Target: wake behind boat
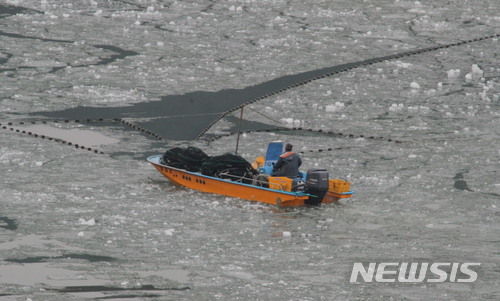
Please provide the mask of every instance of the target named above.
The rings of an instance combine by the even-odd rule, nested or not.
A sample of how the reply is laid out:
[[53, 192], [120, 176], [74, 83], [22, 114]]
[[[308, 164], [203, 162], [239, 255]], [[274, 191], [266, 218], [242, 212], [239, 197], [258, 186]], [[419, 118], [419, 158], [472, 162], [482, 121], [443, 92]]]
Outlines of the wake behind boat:
[[284, 149], [284, 143], [279, 141], [269, 143], [265, 158], [260, 157], [252, 164], [237, 155], [229, 154], [213, 157], [209, 157], [197, 148], [190, 147], [186, 149], [178, 148], [170, 149], [163, 155], [152, 156], [147, 159], [158, 171], [176, 185], [200, 191], [282, 206], [320, 205], [324, 203], [334, 202], [344, 198], [350, 198], [354, 192], [350, 190], [350, 182], [337, 179], [330, 179], [326, 169], [310, 169], [305, 173], [301, 172], [299, 176], [292, 178], [271, 176], [272, 169]]

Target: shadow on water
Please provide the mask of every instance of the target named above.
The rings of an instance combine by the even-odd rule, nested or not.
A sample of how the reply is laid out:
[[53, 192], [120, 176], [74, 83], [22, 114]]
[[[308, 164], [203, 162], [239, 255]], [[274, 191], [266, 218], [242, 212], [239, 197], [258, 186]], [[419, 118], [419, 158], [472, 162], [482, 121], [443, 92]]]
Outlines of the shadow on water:
[[[0, 216], [0, 228], [3, 228], [9, 230], [15, 230], [18, 228], [18, 224], [16, 220], [15, 219], [7, 218], [9, 217]], [[4, 223], [1, 223], [2, 222]]]
[[[89, 64], [73, 65], [69, 65], [73, 68], [83, 68], [87, 67], [94, 66], [106, 65], [111, 64], [118, 60], [131, 56], [139, 55], [139, 53], [134, 51], [127, 50], [111, 45], [97, 44], [99, 45], [93, 45], [93, 47], [116, 53], [106, 57], [100, 57], [99, 61]], [[75, 42], [71, 40], [52, 39], [34, 36], [30, 36], [14, 33], [5, 32], [0, 29], [0, 36], [19, 39], [25, 39], [38, 40], [44, 42], [53, 42], [67, 44], [71, 44]], [[5, 64], [14, 54], [6, 53], [4, 58], [0, 58], [0, 64]], [[52, 67], [48, 73], [54, 73], [69, 66], [64, 66]], [[7, 69], [0, 69], [0, 72], [11, 71], [17, 70], [14, 68]], [[0, 5], [0, 18], [3, 16], [2, 11], [2, 7], [6, 7]], [[18, 11], [16, 7], [14, 8], [8, 9], [5, 11]], [[34, 68], [36, 67], [24, 66], [18, 67], [19, 68]], [[24, 11], [19, 10], [19, 14]]]
[[45, 289], [60, 292], [67, 292], [65, 293], [72, 292], [72, 293], [79, 292], [94, 292], [117, 291], [157, 291], [180, 290], [188, 290], [190, 287], [183, 287], [175, 288], [177, 287], [162, 288], [156, 287], [152, 285], [141, 285], [143, 286], [128, 288], [124, 287], [104, 286], [69, 286], [61, 288], [47, 288]]
[[91, 262], [110, 262], [118, 260], [112, 257], [106, 256], [86, 254], [79, 254], [69, 253], [71, 254], [66, 254], [59, 256], [41, 256], [29, 257], [18, 259], [6, 259], [3, 261], [18, 263], [35, 263], [46, 262], [51, 260], [64, 259], [76, 259], [85, 260]]
[[15, 15], [19, 14], [34, 13], [41, 13], [43, 12], [39, 11], [22, 7], [9, 5], [4, 4], [0, 4], [0, 18], [4, 18]]
[[[190, 287], [156, 287], [153, 285], [146, 284], [139, 287], [135, 287], [129, 288], [125, 287], [105, 286], [98, 285], [82, 286], [51, 287], [47, 287], [43, 288], [43, 290], [56, 292], [61, 293], [95, 293], [118, 292], [138, 292], [138, 294], [131, 293], [118, 295], [112, 295], [100, 297], [94, 297], [93, 300], [120, 299], [153, 298], [165, 297], [165, 295], [160, 294], [156, 294], [140, 293], [146, 291], [155, 291], [159, 292], [176, 291], [186, 291], [190, 289]], [[0, 297], [13, 296], [20, 296], [20, 295], [4, 293], [0, 293]]]
[[163, 296], [159, 294], [143, 294], [139, 295], [127, 294], [125, 295], [114, 295], [102, 297], [97, 297], [93, 299], [98, 300], [117, 299], [126, 299], [145, 298], [158, 298]]

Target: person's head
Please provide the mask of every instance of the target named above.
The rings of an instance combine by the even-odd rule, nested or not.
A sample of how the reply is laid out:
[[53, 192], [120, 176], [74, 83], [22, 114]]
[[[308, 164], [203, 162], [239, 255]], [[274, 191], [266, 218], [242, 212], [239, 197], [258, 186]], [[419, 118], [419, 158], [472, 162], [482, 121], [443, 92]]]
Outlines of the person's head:
[[288, 142], [285, 146], [285, 151], [289, 152], [287, 151], [292, 151], [293, 147], [293, 145], [289, 143]]

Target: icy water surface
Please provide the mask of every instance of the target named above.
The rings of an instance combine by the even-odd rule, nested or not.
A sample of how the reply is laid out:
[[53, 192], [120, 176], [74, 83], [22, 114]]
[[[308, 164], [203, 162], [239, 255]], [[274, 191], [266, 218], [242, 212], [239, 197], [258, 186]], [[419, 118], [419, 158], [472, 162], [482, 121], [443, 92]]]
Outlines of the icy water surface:
[[[500, 182], [498, 37], [500, 26], [498, 1], [241, 1], [10, 1], [0, 3], [0, 240], [0, 300], [366, 300], [499, 300], [499, 214]], [[210, 156], [235, 149], [234, 134], [238, 111], [207, 128], [224, 113], [254, 99], [260, 99], [245, 107], [246, 129], [277, 129], [269, 132], [249, 132], [241, 136], [240, 153], [249, 160], [264, 153], [268, 140], [290, 140], [304, 160], [304, 168], [327, 167], [333, 177], [349, 179], [356, 194], [352, 199], [319, 208], [282, 209], [241, 200], [200, 193], [173, 186], [143, 159], [149, 155], [163, 152], [168, 146], [187, 143], [203, 148]], [[475, 283], [349, 283], [353, 262], [481, 262]], [[432, 51], [428, 48], [485, 37], [489, 38]], [[290, 88], [294, 83], [341, 70], [333, 75]], [[215, 141], [189, 141], [205, 131]], [[430, 51], [397, 58], [393, 56], [420, 49]], [[282, 130], [300, 127], [314, 131]], [[166, 139], [159, 141], [149, 130]], [[147, 131], [137, 131], [130, 123]]]

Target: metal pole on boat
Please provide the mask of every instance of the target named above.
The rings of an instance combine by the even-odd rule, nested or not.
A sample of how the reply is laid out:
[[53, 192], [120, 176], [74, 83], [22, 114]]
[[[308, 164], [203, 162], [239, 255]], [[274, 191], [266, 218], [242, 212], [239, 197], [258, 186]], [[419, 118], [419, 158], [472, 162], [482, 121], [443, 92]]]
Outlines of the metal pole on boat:
[[235, 153], [236, 155], [238, 154], [239, 142], [241, 129], [243, 113], [244, 106], [241, 107], [241, 108], [239, 124], [238, 129], [237, 140]]

